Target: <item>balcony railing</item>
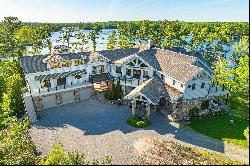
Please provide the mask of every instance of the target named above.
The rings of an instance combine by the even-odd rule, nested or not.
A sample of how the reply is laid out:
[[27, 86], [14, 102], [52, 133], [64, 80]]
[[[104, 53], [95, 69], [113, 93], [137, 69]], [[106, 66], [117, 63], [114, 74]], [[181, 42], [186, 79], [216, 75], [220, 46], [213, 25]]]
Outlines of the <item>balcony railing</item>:
[[80, 83], [68, 85], [57, 86], [53, 88], [49, 87], [51, 88], [40, 88], [32, 90], [29, 92], [33, 95], [38, 95], [52, 92], [61, 91], [69, 89], [75, 89], [83, 86], [87, 86], [92, 85], [91, 83], [87, 82], [83, 82], [81, 83]]
[[120, 77], [120, 84], [126, 86], [136, 87], [140, 85], [148, 79], [146, 79], [142, 80], [137, 78], [135, 78], [131, 76], [127, 76], [123, 75], [125, 76]]

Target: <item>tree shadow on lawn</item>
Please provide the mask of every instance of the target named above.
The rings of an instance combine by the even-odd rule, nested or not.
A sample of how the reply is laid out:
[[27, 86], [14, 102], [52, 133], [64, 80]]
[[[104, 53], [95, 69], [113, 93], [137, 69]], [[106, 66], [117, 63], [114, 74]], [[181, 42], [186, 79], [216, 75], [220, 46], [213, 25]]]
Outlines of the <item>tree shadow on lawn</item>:
[[136, 128], [131, 126], [127, 124], [127, 118], [131, 115], [131, 111], [128, 107], [124, 106], [118, 106], [103, 104], [90, 98], [90, 100], [88, 100], [72, 103], [59, 106], [44, 110], [38, 113], [41, 117], [37, 122], [33, 124], [34, 127], [42, 129], [44, 128], [52, 130], [58, 130], [58, 128], [63, 128], [67, 125], [69, 125], [79, 129], [87, 133], [85, 134], [89, 136], [94, 135], [100, 135], [108, 133], [114, 131], [120, 131], [125, 134], [134, 132], [138, 131], [141, 132], [151, 130], [156, 132], [160, 135], [157, 136], [164, 136], [165, 134], [169, 134], [173, 135], [178, 140], [191, 144], [209, 149], [220, 152], [224, 152], [224, 145], [223, 141], [219, 141], [210, 139], [199, 134], [191, 131], [185, 127], [183, 128], [177, 128], [171, 125], [165, 115], [159, 112], [151, 112], [150, 118], [151, 124], [143, 129]]

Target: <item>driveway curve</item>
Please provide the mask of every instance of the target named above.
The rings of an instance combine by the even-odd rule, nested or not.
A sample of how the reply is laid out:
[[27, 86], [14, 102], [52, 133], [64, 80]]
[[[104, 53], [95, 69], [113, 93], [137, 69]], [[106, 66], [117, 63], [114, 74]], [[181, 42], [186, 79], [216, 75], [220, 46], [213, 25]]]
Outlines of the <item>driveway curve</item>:
[[39, 121], [33, 124], [29, 134], [40, 152], [44, 154], [49, 154], [52, 143], [61, 142], [67, 151], [74, 150], [84, 153], [89, 160], [98, 159], [102, 159], [106, 156], [112, 156], [112, 164], [120, 164], [124, 165], [131, 164], [138, 164], [140, 161], [134, 149], [134, 143], [141, 138], [147, 137], [171, 141], [180, 141], [182, 142], [225, 154], [232, 158], [248, 161], [249, 156], [248, 153], [250, 151], [226, 144], [221, 141], [212, 139], [194, 132], [187, 127], [178, 128], [171, 124], [165, 116], [159, 112], [152, 112], [150, 117], [151, 125], [143, 129], [137, 129], [131, 126], [126, 123], [127, 119], [131, 114], [131, 110], [124, 106], [119, 106], [102, 103], [93, 98], [88, 100], [67, 104], [44, 110], [38, 113], [40, 117]]

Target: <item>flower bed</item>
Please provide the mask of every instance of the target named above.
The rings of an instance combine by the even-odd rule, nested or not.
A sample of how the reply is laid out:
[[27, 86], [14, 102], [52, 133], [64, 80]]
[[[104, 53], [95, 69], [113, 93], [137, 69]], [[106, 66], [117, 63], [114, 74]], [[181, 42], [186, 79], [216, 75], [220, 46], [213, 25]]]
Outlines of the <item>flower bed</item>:
[[142, 128], [147, 126], [151, 123], [150, 122], [148, 119], [135, 116], [130, 116], [127, 121], [128, 124], [137, 128]]

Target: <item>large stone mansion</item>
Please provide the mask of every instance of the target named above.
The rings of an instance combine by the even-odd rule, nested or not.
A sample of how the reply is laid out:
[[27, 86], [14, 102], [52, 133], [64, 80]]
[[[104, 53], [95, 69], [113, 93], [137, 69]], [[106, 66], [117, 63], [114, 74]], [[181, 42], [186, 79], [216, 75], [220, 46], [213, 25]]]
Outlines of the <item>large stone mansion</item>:
[[36, 121], [36, 111], [66, 103], [73, 102], [90, 98], [94, 90], [94, 85], [97, 84], [102, 87], [110, 87], [119, 80], [124, 98], [128, 103], [143, 103], [155, 110], [159, 110], [166, 115], [170, 115], [176, 119], [180, 119], [188, 114], [188, 110], [194, 107], [201, 107], [204, 102], [208, 103], [209, 107], [216, 96], [224, 95], [229, 93], [224, 88], [218, 87], [212, 84], [213, 78], [213, 71], [204, 58], [199, 54], [193, 52], [189, 53], [172, 49], [170, 50], [155, 47], [149, 42], [148, 46], [134, 48], [124, 49], [106, 50], [94, 52], [62, 53], [33, 56], [25, 56], [21, 58], [21, 63], [27, 84], [28, 92], [23, 95], [25, 106], [31, 121]]

